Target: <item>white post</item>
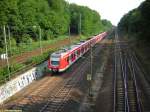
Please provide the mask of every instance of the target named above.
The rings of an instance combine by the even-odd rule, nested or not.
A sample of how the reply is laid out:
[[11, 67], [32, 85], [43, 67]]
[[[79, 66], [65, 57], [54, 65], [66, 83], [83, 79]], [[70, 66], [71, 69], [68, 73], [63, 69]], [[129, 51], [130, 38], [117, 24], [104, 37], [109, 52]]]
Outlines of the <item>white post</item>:
[[10, 30], [9, 26], [7, 26], [8, 30], [9, 43], [10, 54], [11, 56], [11, 45], [10, 34]]
[[9, 66], [8, 53], [7, 45], [6, 36], [6, 31], [5, 26], [4, 24], [3, 31], [5, 44], [6, 56], [7, 65], [9, 78], [10, 81], [10, 74], [9, 67], [11, 66]]

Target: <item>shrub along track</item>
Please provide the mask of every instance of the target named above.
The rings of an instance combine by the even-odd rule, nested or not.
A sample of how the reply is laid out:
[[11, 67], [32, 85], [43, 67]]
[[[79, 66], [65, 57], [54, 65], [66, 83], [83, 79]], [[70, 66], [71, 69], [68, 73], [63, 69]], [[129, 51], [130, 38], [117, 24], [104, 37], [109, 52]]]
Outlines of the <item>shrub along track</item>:
[[[30, 111], [37, 112], [40, 110], [42, 110], [41, 111], [45, 109], [44, 106], [47, 107], [47, 104], [52, 103], [52, 100], [50, 99], [53, 99], [53, 103], [59, 93], [65, 89], [65, 85], [69, 85], [67, 84], [75, 78], [76, 79], [75, 82], [77, 83], [71, 83], [72, 87], [69, 91], [70, 91], [68, 96], [70, 96], [66, 98], [68, 103], [71, 99], [70, 94], [71, 96], [73, 95], [72, 99], [74, 99], [74, 102], [70, 102], [69, 104], [66, 103], [60, 108], [64, 109], [65, 107], [65, 112], [70, 112], [69, 106], [70, 108], [73, 103], [74, 107], [74, 110], [77, 105], [79, 106], [79, 102], [78, 101], [82, 99], [81, 97], [84, 93], [82, 92], [87, 92], [87, 88], [89, 87], [84, 88], [87, 83], [86, 79], [86, 75], [90, 68], [90, 64], [87, 60], [89, 56], [88, 57], [89, 52], [84, 55], [86, 58], [80, 59], [71, 67], [66, 72], [59, 74], [56, 76], [51, 76], [53, 77], [46, 76], [43, 78], [39, 80], [34, 82], [30, 85], [14, 96], [2, 106], [8, 109], [21, 109], [26, 112]], [[102, 45], [95, 45], [97, 46], [93, 48], [93, 54], [99, 53], [102, 55], [100, 51], [100, 49], [104, 49], [102, 47]], [[84, 87], [82, 86], [84, 91], [80, 90], [80, 85], [84, 85]], [[79, 90], [79, 92], [74, 92], [77, 90]], [[55, 107], [59, 102], [54, 105]], [[62, 102], [64, 101], [61, 98]], [[59, 107], [55, 108], [58, 109], [58, 108]]]

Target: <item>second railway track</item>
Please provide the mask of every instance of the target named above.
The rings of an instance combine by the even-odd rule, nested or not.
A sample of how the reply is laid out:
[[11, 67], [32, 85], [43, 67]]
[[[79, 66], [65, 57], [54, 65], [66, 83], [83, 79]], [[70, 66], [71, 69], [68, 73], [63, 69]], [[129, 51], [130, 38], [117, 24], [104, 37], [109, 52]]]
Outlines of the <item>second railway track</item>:
[[[139, 88], [137, 82], [136, 73], [137, 73], [135, 68], [135, 64], [133, 64], [133, 58], [131, 54], [129, 54], [128, 49], [127, 51], [128, 47], [126, 44], [120, 44], [119, 42], [115, 44], [114, 61], [114, 85], [113, 89], [114, 103], [114, 112], [142, 112], [141, 101], [141, 97], [139, 93]], [[116, 40], [118, 40], [118, 36], [116, 34]]]

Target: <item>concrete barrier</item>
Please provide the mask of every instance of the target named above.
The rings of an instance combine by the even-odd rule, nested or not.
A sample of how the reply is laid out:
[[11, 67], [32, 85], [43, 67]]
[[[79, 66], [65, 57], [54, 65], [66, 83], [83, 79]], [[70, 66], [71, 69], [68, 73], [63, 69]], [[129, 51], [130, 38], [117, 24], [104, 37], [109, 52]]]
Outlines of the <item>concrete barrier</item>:
[[47, 62], [45, 62], [41, 64], [36, 67], [35, 67], [20, 75], [14, 79], [8, 82], [0, 87], [0, 103], [2, 103], [7, 99], [24, 88], [25, 87], [32, 83], [35, 80], [41, 77], [42, 75], [43, 77], [43, 71], [46, 66], [47, 66]]

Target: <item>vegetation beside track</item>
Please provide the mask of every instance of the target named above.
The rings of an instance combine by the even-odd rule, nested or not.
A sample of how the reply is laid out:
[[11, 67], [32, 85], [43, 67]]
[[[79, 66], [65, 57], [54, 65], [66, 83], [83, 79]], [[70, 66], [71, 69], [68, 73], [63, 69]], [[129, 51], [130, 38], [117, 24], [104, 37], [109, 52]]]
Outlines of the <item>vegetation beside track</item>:
[[[146, 43], [140, 43], [139, 45], [139, 42], [135, 44], [133, 48], [134, 48], [135, 51], [137, 56], [139, 59], [140, 61], [141, 59], [140, 63], [141, 61], [142, 67], [143, 67], [145, 72], [147, 73], [145, 74], [150, 74], [150, 56], [149, 51], [150, 53], [150, 49], [147, 44], [146, 46]], [[148, 81], [150, 81], [150, 76], [146, 76]]]
[[[40, 41], [32, 41], [28, 43], [19, 43], [17, 46], [15, 41], [14, 43], [12, 39], [11, 41], [11, 47], [8, 43], [8, 52], [9, 56], [16, 56], [26, 52], [30, 52], [34, 50], [39, 49], [40, 45]], [[42, 48], [43, 48], [52, 44], [54, 44], [58, 41], [64, 40], [65, 39], [69, 37], [66, 35], [62, 35], [64, 36], [59, 36], [59, 38], [55, 38], [50, 40], [42, 40], [41, 43]], [[1, 49], [0, 47], [0, 53], [4, 53], [5, 51], [5, 49]]]
[[1, 84], [11, 79], [8, 78], [12, 78], [16, 76], [17, 75], [21, 75], [16, 73], [18, 73], [18, 72], [22, 73], [26, 70], [32, 68], [34, 66], [39, 64], [48, 59], [49, 54], [55, 50], [52, 51], [51, 49], [51, 51], [44, 53], [41, 55], [29, 58], [26, 62], [22, 63], [15, 63], [11, 65], [10, 64], [9, 71], [7, 66], [2, 68], [0, 68], [0, 84]]

